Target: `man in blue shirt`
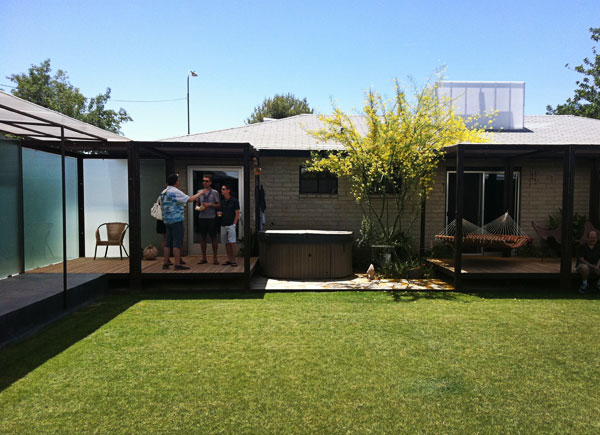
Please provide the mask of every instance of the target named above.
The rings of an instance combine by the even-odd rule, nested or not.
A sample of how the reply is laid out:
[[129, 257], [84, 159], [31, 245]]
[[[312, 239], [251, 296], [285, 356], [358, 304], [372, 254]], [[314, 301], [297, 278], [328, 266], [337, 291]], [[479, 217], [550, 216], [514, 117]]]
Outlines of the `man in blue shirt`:
[[163, 269], [169, 269], [169, 256], [171, 248], [174, 256], [174, 270], [184, 270], [191, 268], [181, 264], [181, 248], [183, 243], [184, 229], [184, 207], [186, 203], [195, 201], [200, 195], [200, 193], [192, 196], [189, 196], [178, 189], [179, 185], [179, 174], [170, 174], [167, 179], [167, 188], [161, 193], [162, 211], [163, 221], [166, 227], [166, 241], [163, 256]]

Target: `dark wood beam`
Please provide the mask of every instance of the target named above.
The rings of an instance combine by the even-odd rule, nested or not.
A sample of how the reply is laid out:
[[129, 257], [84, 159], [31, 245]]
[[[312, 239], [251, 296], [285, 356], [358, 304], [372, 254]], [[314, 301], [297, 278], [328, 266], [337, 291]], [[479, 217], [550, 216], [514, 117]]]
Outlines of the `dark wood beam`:
[[600, 162], [598, 158], [592, 159], [592, 164], [590, 172], [590, 185], [589, 190], [590, 194], [589, 201], [589, 209], [588, 213], [589, 219], [596, 228], [598, 228], [600, 224], [599, 219], [600, 195]]
[[61, 179], [62, 201], [62, 240], [63, 262], [63, 309], [67, 310], [67, 226], [66, 222], [67, 218], [66, 213], [66, 157], [65, 152], [64, 129], [65, 128], [61, 127], [61, 136], [64, 138], [61, 141]]
[[250, 211], [251, 207], [250, 200], [250, 167], [251, 163], [250, 158], [250, 147], [248, 143], [244, 148], [244, 255], [244, 284], [246, 290], [250, 290], [250, 284], [251, 274], [250, 265], [251, 249], [252, 245], [251, 240], [251, 234]]
[[425, 257], [425, 242], [426, 220], [426, 197], [424, 192], [421, 201], [420, 225], [419, 252], [421, 257]]
[[464, 196], [464, 147], [460, 144], [457, 149], [456, 160], [456, 193], [455, 216], [456, 222], [454, 266], [455, 270], [454, 279], [454, 285], [456, 290], [460, 290], [462, 287], [462, 261], [463, 239], [463, 216], [464, 206], [463, 202]]
[[85, 257], [85, 224], [84, 195], [84, 162], [82, 157], [77, 157], [77, 163], [78, 207], [78, 217], [79, 239], [79, 257]]
[[142, 285], [141, 270], [141, 255], [142, 251], [141, 246], [141, 212], [140, 199], [141, 195], [140, 190], [140, 168], [139, 147], [138, 143], [132, 142], [129, 147], [128, 152], [128, 182], [129, 186], [128, 195], [129, 217], [129, 246], [130, 288], [137, 291], [141, 289]]
[[511, 159], [505, 159], [504, 176], [504, 210], [507, 211], [512, 218], [515, 219], [514, 200], [513, 168]]
[[562, 289], [569, 289], [571, 285], [571, 280], [573, 247], [572, 221], [574, 206], [574, 183], [575, 161], [575, 149], [569, 146], [564, 155], [563, 176], [562, 209], [562, 237], [561, 246], [562, 250], [561, 254], [560, 285]]
[[25, 241], [24, 230], [25, 226], [24, 219], [24, 204], [23, 171], [23, 148], [20, 140], [18, 143], [18, 184], [17, 193], [18, 203], [17, 208], [18, 218], [18, 229], [17, 227], [18, 234], [19, 246], [17, 247], [18, 251], [19, 270], [20, 274], [25, 272]]

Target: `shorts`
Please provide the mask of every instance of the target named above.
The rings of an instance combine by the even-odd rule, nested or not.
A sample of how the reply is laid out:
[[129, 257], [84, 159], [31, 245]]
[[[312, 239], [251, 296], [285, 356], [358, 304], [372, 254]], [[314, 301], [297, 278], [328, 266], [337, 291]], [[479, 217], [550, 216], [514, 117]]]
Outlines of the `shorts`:
[[170, 248], [181, 248], [183, 243], [184, 231], [184, 225], [183, 220], [182, 221], [169, 224], [165, 224], [166, 228], [166, 242], [165, 247]]
[[197, 220], [196, 231], [199, 233], [202, 239], [206, 239], [207, 235], [211, 237], [211, 238], [215, 238], [217, 233], [217, 228], [216, 223], [214, 218], [201, 218]]
[[161, 220], [157, 220], [156, 223], [156, 232], [159, 234], [166, 234], [166, 227], [163, 221]]
[[223, 243], [236, 243], [236, 226], [234, 225], [228, 225], [230, 226], [225, 226], [221, 227], [221, 239]]
[[596, 272], [584, 263], [581, 263], [576, 266], [576, 272], [581, 274], [583, 268], [588, 268], [590, 278], [592, 278], [592, 279], [597, 276]]

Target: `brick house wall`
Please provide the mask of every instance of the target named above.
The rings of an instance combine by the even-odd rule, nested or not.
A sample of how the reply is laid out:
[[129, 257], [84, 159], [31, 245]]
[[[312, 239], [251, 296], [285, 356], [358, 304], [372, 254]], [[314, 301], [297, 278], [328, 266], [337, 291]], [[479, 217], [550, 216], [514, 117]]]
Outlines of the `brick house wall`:
[[[302, 157], [260, 157], [261, 172], [260, 181], [264, 188], [267, 204], [265, 229], [284, 230], [290, 229], [351, 230], [358, 237], [363, 212], [351, 195], [349, 181], [343, 178], [338, 180], [338, 194], [299, 194], [299, 168], [307, 159]], [[520, 227], [530, 235], [537, 237], [531, 226], [531, 220], [542, 226], [548, 226], [548, 215], [557, 213], [562, 206], [562, 160], [539, 160], [529, 159], [515, 162], [514, 166], [520, 169]], [[434, 183], [434, 188], [427, 200], [426, 207], [425, 248], [430, 248], [433, 244], [435, 235], [444, 230], [446, 217], [447, 170], [454, 167], [456, 161], [448, 160], [439, 167]], [[590, 171], [591, 162], [578, 160], [575, 177], [574, 212], [588, 216]], [[187, 193], [187, 166], [235, 166], [229, 162], [190, 161], [177, 160], [174, 165], [180, 176], [180, 189]], [[413, 220], [410, 232], [415, 250], [419, 248], [420, 226], [420, 210], [417, 201], [412, 201], [413, 212], [404, 217], [403, 228], [407, 228]], [[504, 163], [500, 160], [466, 161], [464, 169], [502, 168]], [[250, 186], [251, 228], [254, 229], [254, 175], [250, 176]], [[188, 233], [189, 225], [186, 208], [186, 224], [183, 251], [187, 255]], [[390, 214], [395, 212], [392, 206]]]
[[[352, 230], [358, 237], [362, 215], [361, 210], [352, 197], [348, 180], [338, 179], [338, 195], [299, 194], [299, 167], [305, 162], [306, 158], [286, 157], [262, 157], [261, 164], [263, 171], [261, 182], [265, 188], [267, 204], [266, 221], [266, 229], [299, 229]], [[549, 222], [548, 215], [557, 213], [562, 206], [562, 160], [539, 160], [529, 159], [515, 162], [514, 166], [520, 168], [520, 227], [531, 236], [537, 237], [531, 225], [531, 221], [546, 227]], [[454, 167], [454, 162], [450, 160], [441, 165], [437, 173], [432, 191], [426, 203], [425, 247], [431, 247], [436, 234], [442, 231], [446, 224], [446, 210], [447, 170]], [[588, 215], [590, 174], [591, 163], [579, 160], [577, 164], [575, 178], [574, 211], [582, 215]], [[414, 212], [403, 221], [404, 228], [409, 225], [409, 220], [414, 219], [410, 234], [413, 240], [413, 246], [418, 250], [420, 233], [420, 209], [414, 201]], [[465, 169], [478, 168], [502, 168], [504, 163], [500, 160], [466, 161]]]

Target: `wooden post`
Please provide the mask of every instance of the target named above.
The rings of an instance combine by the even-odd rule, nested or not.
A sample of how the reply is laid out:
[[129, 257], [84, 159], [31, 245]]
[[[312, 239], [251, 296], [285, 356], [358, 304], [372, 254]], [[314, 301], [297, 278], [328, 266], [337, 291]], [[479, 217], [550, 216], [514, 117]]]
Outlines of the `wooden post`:
[[64, 129], [61, 125], [61, 179], [62, 201], [62, 234], [63, 268], [63, 309], [67, 309], [67, 251], [66, 228], [66, 179], [65, 181], [66, 173], [66, 163]]
[[516, 221], [514, 205], [514, 193], [513, 172], [512, 161], [509, 159], [505, 159], [504, 178], [504, 210], [508, 212], [511, 217]]
[[421, 200], [421, 213], [420, 219], [421, 217], [420, 228], [420, 239], [419, 244], [420, 244], [419, 248], [420, 256], [424, 258], [425, 252], [425, 242], [426, 220], [426, 197], [424, 191]]
[[244, 254], [244, 281], [245, 289], [250, 290], [250, 283], [251, 273], [250, 269], [251, 247], [252, 246], [251, 239], [250, 214], [250, 155], [249, 144], [244, 145]]
[[19, 246], [17, 247], [18, 251], [19, 267], [19, 273], [25, 273], [25, 238], [24, 229], [25, 225], [24, 220], [24, 208], [23, 163], [23, 151], [22, 140], [19, 140], [18, 145], [18, 167], [19, 175], [17, 195], [18, 201], [17, 214], [18, 212], [18, 229], [17, 227], [18, 234]]
[[128, 144], [128, 176], [129, 188], [128, 192], [129, 220], [129, 256], [130, 289], [135, 290], [140, 290], [142, 285], [141, 278], [141, 213], [140, 206], [140, 145], [136, 142], [132, 142]]
[[85, 257], [85, 224], [84, 193], [84, 162], [82, 157], [77, 157], [77, 166], [78, 188], [78, 219], [79, 241], [79, 257]]
[[597, 229], [600, 224], [599, 219], [600, 195], [600, 178], [599, 173], [600, 167], [599, 160], [595, 157], [592, 161], [592, 165], [590, 175], [590, 186], [589, 190], [590, 194], [589, 201], [589, 208], [588, 215], [591, 222]]
[[[255, 222], [254, 224], [256, 237], [261, 229], [260, 222], [260, 174], [255, 173], [254, 182], [255, 187], [254, 190], [254, 218]], [[256, 160], [256, 164], [254, 168], [260, 168], [260, 164], [259, 160], [255, 156]]]
[[574, 183], [575, 161], [575, 148], [572, 146], [568, 146], [565, 151], [563, 170], [563, 184], [562, 207], [562, 244], [560, 275], [560, 285], [562, 289], [569, 289], [571, 285], [572, 261], [573, 250], [572, 229], [572, 220], [574, 205]]
[[462, 269], [463, 230], [463, 224], [462, 226], [464, 203], [463, 205], [464, 193], [464, 149], [462, 144], [457, 145], [456, 164], [456, 193], [455, 216], [456, 222], [455, 245], [455, 249], [454, 266], [455, 270], [454, 285], [456, 290], [460, 290], [462, 287], [462, 279], [461, 275]]

